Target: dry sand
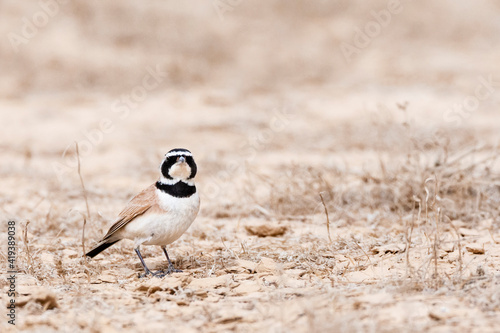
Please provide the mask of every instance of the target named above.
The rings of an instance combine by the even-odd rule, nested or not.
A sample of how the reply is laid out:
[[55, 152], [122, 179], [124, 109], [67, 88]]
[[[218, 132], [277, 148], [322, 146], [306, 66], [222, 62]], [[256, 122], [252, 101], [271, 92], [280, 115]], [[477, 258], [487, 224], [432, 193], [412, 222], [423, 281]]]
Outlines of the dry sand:
[[[404, 1], [374, 35], [347, 60], [339, 46], [355, 43], [357, 28], [376, 27], [375, 14], [393, 7], [386, 1], [251, 1], [215, 1], [203, 3], [108, 1], [74, 1], [56, 6], [47, 22], [14, 49], [9, 39], [22, 35], [26, 20], [44, 19], [39, 2], [7, 0], [0, 3], [0, 64], [2, 71], [0, 78], [0, 212], [3, 220], [17, 220], [18, 258], [16, 328], [1, 319], [0, 331], [51, 332], [199, 332], [371, 332], [432, 331], [494, 332], [500, 329], [500, 166], [497, 160], [500, 119], [500, 46], [499, 5], [492, 0], [473, 5], [466, 1]], [[77, 169], [74, 141], [80, 143], [81, 173], [86, 187], [90, 213], [85, 230], [86, 250], [104, 234], [128, 199], [157, 179], [162, 154], [175, 146], [191, 149], [199, 166], [197, 184], [203, 198], [199, 218], [182, 238], [169, 246], [169, 254], [181, 272], [162, 279], [137, 277], [142, 269], [129, 241], [120, 242], [93, 260], [83, 260], [82, 228], [87, 209]], [[154, 269], [167, 267], [160, 248], [143, 247], [146, 262]], [[5, 268], [7, 224], [2, 222], [0, 258]], [[0, 307], [6, 309], [8, 284], [1, 279]]]

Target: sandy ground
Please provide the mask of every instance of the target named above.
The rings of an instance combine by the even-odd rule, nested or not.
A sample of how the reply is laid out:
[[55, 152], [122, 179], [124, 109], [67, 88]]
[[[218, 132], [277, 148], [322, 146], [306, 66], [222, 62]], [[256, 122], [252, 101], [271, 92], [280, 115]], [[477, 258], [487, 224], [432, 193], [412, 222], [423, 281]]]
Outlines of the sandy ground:
[[[500, 46], [499, 5], [493, 1], [473, 5], [466, 1], [420, 2], [352, 1], [215, 1], [199, 4], [152, 0], [146, 4], [129, 1], [20, 2], [1, 1], [0, 80], [0, 212], [3, 222], [17, 221], [16, 327], [8, 324], [6, 315], [0, 322], [0, 331], [53, 332], [152, 332], [162, 330], [177, 332], [343, 332], [448, 331], [495, 332], [500, 326], [500, 166], [497, 160], [500, 119]], [[170, 257], [183, 272], [164, 278], [137, 278], [142, 269], [129, 241], [122, 241], [91, 261], [83, 260], [82, 231], [86, 216], [84, 244], [88, 250], [107, 230], [117, 214], [131, 197], [157, 179], [162, 155], [175, 146], [191, 149], [198, 164], [197, 185], [203, 199], [200, 214], [189, 231], [169, 247]], [[152, 269], [167, 268], [160, 248], [144, 247], [143, 253]], [[7, 271], [7, 223], [2, 223], [0, 258]], [[75, 141], [79, 145], [81, 169], [90, 211], [89, 218], [76, 163]], [[0, 281], [0, 306], [4, 309], [9, 302], [7, 276]]]

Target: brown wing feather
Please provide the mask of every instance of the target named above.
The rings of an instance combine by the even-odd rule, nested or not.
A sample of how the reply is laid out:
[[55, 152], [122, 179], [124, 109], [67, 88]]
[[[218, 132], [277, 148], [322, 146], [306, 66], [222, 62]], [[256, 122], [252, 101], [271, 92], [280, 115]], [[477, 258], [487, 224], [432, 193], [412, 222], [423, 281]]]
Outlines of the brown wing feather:
[[120, 212], [119, 217], [116, 221], [111, 227], [107, 233], [103, 238], [104, 241], [109, 238], [119, 230], [138, 216], [143, 214], [152, 208], [156, 210], [159, 208], [157, 204], [156, 194], [155, 192], [156, 188], [154, 184], [153, 184], [132, 198], [125, 208]]

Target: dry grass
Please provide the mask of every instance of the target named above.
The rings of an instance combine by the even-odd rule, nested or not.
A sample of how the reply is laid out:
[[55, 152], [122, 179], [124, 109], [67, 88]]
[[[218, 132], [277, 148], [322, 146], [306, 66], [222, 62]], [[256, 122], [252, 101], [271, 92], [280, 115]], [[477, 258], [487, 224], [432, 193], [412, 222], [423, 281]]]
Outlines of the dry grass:
[[[72, 1], [18, 53], [14, 53], [5, 37], [0, 43], [2, 74], [0, 81], [0, 103], [3, 128], [0, 136], [0, 215], [18, 221], [18, 301], [18, 331], [34, 332], [175, 331], [182, 332], [290, 332], [494, 331], [500, 324], [500, 166], [498, 160], [498, 97], [496, 91], [457, 125], [446, 121], [445, 111], [475, 93], [478, 76], [498, 78], [499, 32], [495, 15], [498, 4], [492, 1], [470, 7], [466, 2], [410, 2], [373, 41], [349, 62], [342, 57], [338, 44], [352, 39], [353, 29], [372, 19], [371, 12], [387, 8], [387, 2], [335, 1], [299, 1], [292, 5], [282, 0], [242, 2], [221, 21], [210, 2], [198, 4], [159, 1], [144, 5], [129, 1]], [[129, 241], [122, 241], [91, 261], [81, 257], [82, 252], [100, 238], [128, 199], [156, 179], [161, 156], [172, 147], [185, 147], [193, 151], [199, 166], [197, 184], [202, 194], [202, 210], [193, 227], [169, 248], [170, 257], [183, 272], [163, 279], [137, 279], [142, 269]], [[158, 65], [168, 76], [124, 117], [112, 108], [118, 99], [140, 85], [148, 68]], [[1, 5], [5, 18], [0, 23], [2, 31], [19, 31], [21, 19], [38, 11], [38, 3], [8, 1]], [[160, 248], [144, 247], [143, 254], [152, 269], [166, 267]], [[95, 131], [104, 117], [115, 126], [88, 150], [88, 136], [98, 137]], [[74, 160], [59, 181], [52, 165]], [[4, 292], [0, 293], [0, 307], [9, 300]], [[3, 320], [0, 331], [14, 331]], [[6, 263], [6, 251], [0, 248], [0, 259]], [[0, 280], [0, 289], [7, 289], [6, 280]], [[276, 127], [277, 114], [283, 123]]]
[[[202, 214], [191, 231], [170, 248], [175, 265], [187, 272], [164, 279], [137, 279], [137, 273], [141, 269], [127, 241], [112, 247], [102, 256], [87, 263], [80, 257], [78, 235], [82, 230], [80, 214], [63, 214], [52, 207], [49, 214], [41, 210], [36, 218], [45, 221], [30, 231], [26, 222], [23, 238], [25, 245], [19, 252], [21, 290], [35, 300], [39, 291], [23, 290], [30, 285], [40, 285], [52, 291], [58, 306], [46, 311], [46, 303], [31, 303], [19, 309], [22, 327], [27, 330], [53, 330], [80, 311], [91, 311], [89, 317], [79, 319], [70, 326], [77, 330], [134, 329], [146, 326], [148, 331], [161, 324], [162, 319], [144, 323], [141, 313], [161, 314], [176, 322], [180, 330], [188, 329], [253, 331], [271, 327], [287, 330], [326, 330], [341, 327], [341, 331], [384, 330], [382, 323], [388, 320], [394, 328], [402, 328], [406, 320], [419, 320], [420, 324], [412, 324], [415, 330], [444, 325], [467, 327], [471, 325], [492, 325], [495, 319], [490, 316], [500, 308], [499, 279], [494, 273], [498, 264], [499, 243], [498, 212], [500, 197], [495, 173], [497, 152], [494, 146], [451, 147], [438, 144], [421, 149], [419, 136], [400, 140], [412, 144], [405, 155], [387, 161], [379, 152], [377, 167], [369, 169], [330, 167], [302, 164], [279, 164], [263, 172], [250, 170], [234, 175], [238, 200], [232, 208], [223, 205], [226, 199], [208, 201], [207, 215]], [[263, 222], [270, 228], [286, 226], [284, 236], [262, 238], [248, 234], [244, 225], [257, 225]], [[143, 253], [152, 269], [165, 266], [160, 249], [145, 247]], [[96, 192], [92, 183], [86, 195], [94, 206], [103, 208], [98, 201], [111, 196], [115, 188], [109, 187], [106, 193]], [[99, 216], [89, 224], [91, 232], [86, 241], [99, 238], [101, 232], [94, 228], [100, 224], [108, 225], [107, 217]], [[77, 183], [74, 182], [70, 202], [86, 204]], [[485, 254], [475, 254], [469, 249], [483, 246]], [[115, 212], [124, 200], [116, 198], [112, 201]], [[62, 199], [63, 192], [52, 197], [50, 206]], [[362, 319], [348, 323], [345, 319], [355, 316]], [[423, 312], [409, 309], [427, 307]]]

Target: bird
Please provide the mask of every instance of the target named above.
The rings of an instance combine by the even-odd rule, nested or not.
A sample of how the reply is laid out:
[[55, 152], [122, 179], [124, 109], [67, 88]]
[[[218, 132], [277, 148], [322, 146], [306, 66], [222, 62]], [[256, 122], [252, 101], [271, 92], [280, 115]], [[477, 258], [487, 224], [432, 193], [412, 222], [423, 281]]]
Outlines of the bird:
[[[140, 277], [150, 275], [161, 278], [168, 274], [182, 271], [175, 268], [167, 253], [166, 246], [177, 240], [191, 225], [197, 216], [200, 208], [200, 198], [195, 186], [194, 179], [197, 173], [197, 167], [192, 154], [189, 150], [182, 148], [175, 148], [166, 153], [160, 167], [160, 176], [158, 180], [131, 199], [126, 206], [120, 213], [106, 234], [86, 255], [92, 258], [111, 246], [123, 239], [131, 239], [134, 243], [134, 249], [145, 271]], [[168, 267], [166, 271], [161, 270], [153, 272], [148, 268], [140, 252], [140, 245], [156, 245], [161, 247], [168, 261]]]

